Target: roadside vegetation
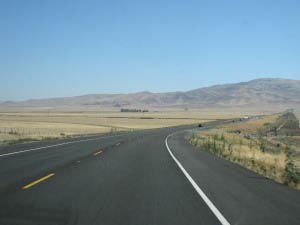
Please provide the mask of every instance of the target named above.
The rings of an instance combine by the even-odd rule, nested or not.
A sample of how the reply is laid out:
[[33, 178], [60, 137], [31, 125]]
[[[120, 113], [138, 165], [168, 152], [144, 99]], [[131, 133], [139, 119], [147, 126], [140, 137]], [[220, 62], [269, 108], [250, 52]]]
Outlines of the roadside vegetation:
[[190, 143], [203, 149], [214, 153], [223, 158], [238, 164], [266, 177], [294, 188], [300, 189], [300, 132], [298, 120], [293, 112], [285, 112], [283, 113], [260, 117], [255, 117], [244, 121], [240, 121], [203, 131], [196, 132], [190, 139]]
[[295, 116], [297, 117], [299, 124], [299, 128], [300, 126], [300, 108], [299, 108], [295, 110]]

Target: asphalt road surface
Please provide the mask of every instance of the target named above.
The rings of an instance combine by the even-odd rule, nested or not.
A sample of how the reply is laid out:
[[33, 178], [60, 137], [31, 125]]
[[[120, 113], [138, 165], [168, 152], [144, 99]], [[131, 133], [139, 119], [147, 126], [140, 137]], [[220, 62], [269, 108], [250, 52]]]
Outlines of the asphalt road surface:
[[289, 188], [262, 177], [239, 166], [221, 159], [207, 152], [195, 148], [186, 142], [185, 137], [189, 132], [182, 132], [190, 126], [152, 130], [147, 132], [123, 134], [115, 136], [96, 136], [66, 140], [60, 140], [27, 144], [0, 148], [0, 225], [7, 225], [31, 224], [36, 225], [53, 225], [70, 224], [91, 225], [95, 224], [108, 225], [149, 225], [250, 224], [295, 225], [300, 224], [300, 192]]

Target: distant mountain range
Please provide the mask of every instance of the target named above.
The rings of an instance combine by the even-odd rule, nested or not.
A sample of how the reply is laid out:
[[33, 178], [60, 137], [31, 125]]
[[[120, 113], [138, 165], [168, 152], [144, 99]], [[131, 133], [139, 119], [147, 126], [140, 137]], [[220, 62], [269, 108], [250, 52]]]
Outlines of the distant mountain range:
[[231, 108], [239, 108], [243, 107], [248, 108], [268, 108], [273, 107], [277, 109], [291, 108], [300, 106], [300, 80], [294, 80], [265, 78], [263, 79], [258, 79], [247, 82], [219, 85], [197, 89], [185, 92], [177, 92], [159, 93], [143, 92], [128, 94], [92, 94], [80, 96], [44, 99], [35, 99], [17, 102], [4, 102], [0, 103], [0, 107], [31, 107], [68, 108], [117, 108], [137, 108], [141, 107], [146, 108]]

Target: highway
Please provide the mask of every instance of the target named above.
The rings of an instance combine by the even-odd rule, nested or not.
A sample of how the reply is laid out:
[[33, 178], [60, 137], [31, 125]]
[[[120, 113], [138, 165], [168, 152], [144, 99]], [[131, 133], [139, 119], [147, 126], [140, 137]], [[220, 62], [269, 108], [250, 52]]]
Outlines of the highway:
[[269, 224], [294, 225], [300, 224], [300, 192], [274, 182], [232, 163], [219, 158], [212, 154], [195, 148], [187, 143], [185, 137], [190, 134], [188, 130], [196, 126], [185, 126], [172, 128], [158, 129], [145, 132], [91, 137], [31, 143], [0, 148], [0, 225], [7, 225], [47, 225], [75, 224], [86, 225], [195, 225], [226, 224], [237, 225], [241, 224], [250, 225], [257, 224], [265, 225]]

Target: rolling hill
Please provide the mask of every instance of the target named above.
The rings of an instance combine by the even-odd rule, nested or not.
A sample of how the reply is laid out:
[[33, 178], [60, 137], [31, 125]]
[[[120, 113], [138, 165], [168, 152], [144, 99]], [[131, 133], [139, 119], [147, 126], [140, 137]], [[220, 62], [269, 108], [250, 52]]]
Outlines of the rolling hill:
[[143, 92], [128, 94], [92, 94], [80, 96], [45, 99], [34, 99], [17, 102], [12, 101], [0, 103], [0, 108], [7, 107], [29, 107], [68, 108], [130, 108], [142, 107], [161, 108], [181, 108], [185, 107], [194, 108], [264, 108], [268, 109], [273, 108], [280, 109], [291, 108], [300, 106], [300, 80], [294, 80], [265, 78], [263, 79], [258, 79], [247, 82], [219, 85], [197, 89], [185, 92], [177, 92], [159, 93]]

